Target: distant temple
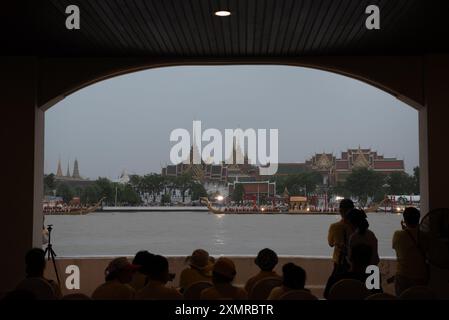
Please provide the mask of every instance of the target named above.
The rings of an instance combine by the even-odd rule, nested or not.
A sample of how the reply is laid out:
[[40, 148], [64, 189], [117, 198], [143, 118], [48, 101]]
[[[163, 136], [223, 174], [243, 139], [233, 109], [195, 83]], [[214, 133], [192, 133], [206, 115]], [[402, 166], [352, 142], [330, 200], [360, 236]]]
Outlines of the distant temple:
[[88, 179], [84, 179], [80, 174], [79, 169], [78, 159], [75, 159], [72, 174], [70, 174], [70, 162], [68, 162], [67, 168], [66, 175], [63, 175], [62, 170], [61, 163], [60, 159], [58, 160], [57, 171], [55, 177], [56, 182], [57, 181], [89, 181]]
[[328, 153], [316, 154], [304, 164], [312, 170], [319, 172], [323, 177], [323, 184], [328, 184], [333, 185], [340, 182], [344, 182], [349, 174], [355, 169], [366, 168], [386, 175], [397, 171], [401, 172], [405, 171], [404, 161], [393, 158], [387, 158], [370, 149], [364, 149], [360, 148], [354, 149], [349, 149], [346, 151], [341, 153], [340, 159]]
[[[359, 168], [367, 168], [383, 174], [389, 174], [393, 172], [405, 172], [404, 161], [394, 158], [387, 158], [370, 149], [363, 149], [360, 147], [342, 152], [339, 158], [331, 153], [317, 153], [304, 163], [279, 163], [277, 172], [272, 176], [260, 176], [258, 167], [250, 164], [246, 155], [242, 157], [244, 158], [244, 164], [229, 164], [223, 163], [219, 165], [202, 163], [197, 165], [191, 163], [183, 163], [176, 165], [169, 165], [162, 169], [162, 176], [178, 176], [187, 172], [191, 172], [195, 178], [204, 183], [224, 183], [265, 181], [272, 178], [298, 174], [306, 172], [319, 172], [323, 178], [322, 185], [334, 185], [344, 181], [353, 170]], [[234, 161], [239, 153], [243, 153], [237, 143], [235, 144], [233, 153]], [[194, 151], [192, 146], [191, 153], [191, 160]]]
[[[193, 164], [194, 153], [200, 153], [199, 152], [197, 146], [192, 146], [190, 152], [190, 161], [186, 161], [175, 165], [168, 165], [164, 168], [162, 168], [162, 175], [176, 177], [189, 172], [195, 179], [204, 183], [226, 183], [238, 180], [238, 181], [247, 180], [254, 180], [254, 176], [258, 175], [258, 169], [256, 166], [249, 164], [249, 160], [246, 154], [243, 153], [239, 145], [234, 138], [234, 143], [232, 155], [232, 161], [226, 161], [220, 164], [215, 164], [201, 160], [201, 164]], [[243, 164], [235, 164], [236, 159], [243, 159]], [[226, 164], [226, 162], [231, 162], [234, 164]], [[198, 154], [196, 156], [199, 158]]]

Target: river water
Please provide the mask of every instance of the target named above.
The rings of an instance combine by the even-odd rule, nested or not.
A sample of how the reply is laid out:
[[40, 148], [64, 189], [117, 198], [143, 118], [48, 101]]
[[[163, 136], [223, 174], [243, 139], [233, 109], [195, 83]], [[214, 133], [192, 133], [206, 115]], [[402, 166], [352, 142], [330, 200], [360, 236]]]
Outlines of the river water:
[[[271, 248], [281, 255], [324, 256], [330, 256], [332, 252], [327, 243], [327, 233], [329, 225], [339, 220], [339, 216], [321, 215], [215, 215], [204, 212], [97, 212], [83, 216], [45, 216], [45, 224], [53, 224], [52, 241], [54, 249], [59, 257], [117, 255], [132, 255], [139, 250], [145, 249], [151, 252], [167, 255], [187, 255], [197, 248], [203, 248], [213, 255], [256, 255], [259, 250], [265, 247]], [[395, 256], [391, 247], [391, 240], [394, 231], [400, 228], [401, 215], [376, 213], [369, 215], [370, 228], [377, 236], [379, 243], [379, 254], [383, 257]]]

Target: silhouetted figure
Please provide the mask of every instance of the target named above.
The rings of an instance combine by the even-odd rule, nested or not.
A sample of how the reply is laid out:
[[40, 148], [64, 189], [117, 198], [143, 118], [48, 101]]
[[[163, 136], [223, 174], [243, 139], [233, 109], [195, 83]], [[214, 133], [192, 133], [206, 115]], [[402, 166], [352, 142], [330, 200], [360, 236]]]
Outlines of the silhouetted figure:
[[348, 270], [347, 258], [347, 246], [349, 238], [353, 231], [350, 225], [348, 224], [346, 214], [354, 208], [354, 202], [350, 199], [344, 199], [340, 201], [339, 207], [339, 211], [341, 216], [341, 220], [335, 223], [331, 224], [328, 234], [328, 245], [334, 248], [332, 259], [334, 263], [334, 268], [332, 274], [340, 272], [344, 272]]
[[245, 285], [245, 289], [249, 295], [254, 285], [259, 281], [265, 278], [280, 277], [273, 269], [274, 269], [278, 262], [278, 257], [276, 253], [272, 250], [268, 248], [260, 250], [256, 259], [255, 258], [255, 263], [260, 269], [259, 273], [252, 277], [248, 279]]
[[174, 288], [168, 287], [165, 285], [173, 278], [169, 272], [169, 267], [168, 260], [164, 257], [160, 255], [154, 255], [151, 260], [148, 271], [148, 282], [146, 286], [142, 289], [136, 293], [136, 299], [143, 300], [183, 300], [183, 295]]
[[134, 272], [138, 270], [140, 267], [129, 263], [128, 259], [124, 257], [120, 257], [112, 260], [105, 270], [105, 282], [94, 291], [92, 295], [92, 299], [99, 300], [129, 300], [134, 298], [135, 290], [128, 284], [131, 282]]
[[348, 249], [348, 257], [350, 261], [351, 252], [353, 247], [359, 244], [364, 244], [370, 246], [371, 248], [372, 255], [369, 262], [370, 265], [379, 265], [380, 259], [378, 253], [378, 241], [375, 235], [372, 231], [368, 229], [369, 225], [366, 214], [363, 210], [353, 209], [347, 213], [347, 222], [351, 225], [353, 230], [355, 230], [349, 238]]
[[36, 299], [41, 300], [41, 299], [46, 300], [58, 299], [62, 297], [61, 291], [58, 285], [55, 281], [45, 278], [44, 275], [46, 264], [45, 251], [39, 248], [33, 248], [27, 252], [25, 257], [26, 271], [26, 278], [20, 282], [16, 288], [16, 291], [29, 291], [34, 295]]
[[[324, 296], [327, 300], [330, 290], [334, 284], [341, 280], [346, 279], [352, 279], [360, 281], [364, 284], [368, 275], [366, 271], [367, 266], [370, 265], [370, 261], [372, 257], [372, 247], [366, 244], [356, 244], [352, 249], [350, 259], [350, 268], [347, 272], [339, 274], [335, 274], [329, 278], [324, 292]], [[372, 294], [378, 293], [382, 292], [382, 288], [378, 290], [372, 290]]]
[[303, 268], [292, 263], [288, 263], [283, 266], [282, 271], [283, 275], [282, 276], [283, 281], [282, 282], [282, 286], [274, 288], [269, 295], [268, 300], [278, 300], [282, 296], [288, 292], [295, 290], [304, 290], [309, 291], [305, 287], [306, 277], [306, 273]]
[[400, 296], [402, 292], [411, 287], [426, 285], [428, 278], [428, 271], [424, 253], [418, 244], [418, 238], [420, 215], [419, 210], [413, 207], [409, 207], [404, 210], [403, 215], [404, 220], [400, 222], [403, 230], [399, 230], [394, 233], [392, 243], [392, 248], [396, 251], [397, 259], [397, 269], [395, 277], [395, 285], [396, 295]]
[[139, 266], [139, 268], [133, 275], [132, 282], [131, 280], [130, 285], [134, 288], [136, 292], [142, 289], [147, 284], [149, 280], [148, 273], [152, 259], [155, 255], [145, 250], [137, 252], [132, 262], [133, 265]]
[[212, 282], [212, 272], [213, 262], [212, 262], [208, 252], [202, 249], [196, 249], [186, 260], [189, 264], [189, 268], [184, 269], [181, 273], [180, 277], [180, 281], [179, 285], [182, 292], [187, 288], [194, 283], [204, 281], [208, 282]]
[[215, 263], [213, 268], [212, 277], [213, 287], [206, 289], [201, 292], [201, 300], [220, 300], [224, 299], [231, 300], [243, 300], [247, 299], [247, 293], [244, 289], [231, 285], [236, 275], [236, 269], [234, 263], [230, 258], [220, 257]]

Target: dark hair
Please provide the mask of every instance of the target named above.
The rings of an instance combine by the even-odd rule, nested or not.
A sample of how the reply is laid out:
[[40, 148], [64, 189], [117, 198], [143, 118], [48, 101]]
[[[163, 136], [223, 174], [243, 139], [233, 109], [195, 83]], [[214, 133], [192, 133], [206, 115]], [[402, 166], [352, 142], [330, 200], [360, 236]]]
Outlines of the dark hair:
[[43, 274], [45, 267], [46, 263], [45, 258], [45, 251], [39, 248], [33, 248], [27, 252], [25, 257], [26, 271], [27, 276], [40, 276]]
[[283, 285], [291, 289], [295, 289], [297, 290], [304, 289], [306, 278], [306, 273], [304, 269], [292, 263], [288, 263], [283, 266], [282, 270], [283, 274]]
[[137, 252], [132, 262], [133, 265], [137, 265], [141, 267], [140, 268], [139, 271], [145, 274], [149, 274], [149, 269], [153, 258], [155, 255], [151, 253], [146, 250], [142, 250], [138, 252]]
[[223, 275], [214, 271], [212, 273], [213, 278], [212, 276], [213, 283], [231, 283], [233, 280], [233, 278], [230, 278]]
[[365, 244], [356, 244], [358, 245], [354, 245], [351, 249], [351, 254], [350, 259], [352, 263], [357, 265], [360, 266], [368, 266], [370, 263], [372, 255], [372, 249], [369, 245]]
[[352, 200], [348, 198], [347, 198], [340, 200], [339, 208], [342, 209], [352, 209], [354, 208], [354, 204]]
[[268, 248], [267, 248], [260, 250], [257, 257], [255, 260], [256, 265], [263, 271], [272, 271], [275, 266], [277, 265], [278, 261], [278, 257], [276, 253], [272, 250]]
[[417, 208], [413, 207], [406, 207], [403, 213], [404, 220], [408, 225], [415, 226], [419, 224], [420, 216], [420, 212]]
[[346, 217], [350, 224], [351, 224], [356, 228], [358, 233], [361, 234], [365, 234], [369, 226], [369, 225], [366, 214], [363, 210], [356, 209], [352, 209], [347, 213]]
[[153, 255], [150, 262], [148, 266], [148, 274], [150, 278], [158, 280], [162, 278], [164, 275], [168, 273], [169, 267], [167, 258], [164, 257], [160, 255]]

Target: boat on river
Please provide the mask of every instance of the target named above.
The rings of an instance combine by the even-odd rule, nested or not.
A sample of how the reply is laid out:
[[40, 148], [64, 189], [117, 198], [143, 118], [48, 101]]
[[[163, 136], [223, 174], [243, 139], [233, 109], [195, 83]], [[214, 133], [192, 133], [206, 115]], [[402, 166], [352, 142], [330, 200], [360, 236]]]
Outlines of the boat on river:
[[86, 215], [90, 213], [94, 212], [98, 210], [102, 207], [102, 201], [104, 200], [104, 196], [96, 203], [90, 206], [76, 206], [64, 205], [46, 206], [44, 205], [43, 209], [43, 213], [46, 215]]
[[309, 214], [325, 214], [334, 215], [338, 212], [322, 211], [312, 211], [308, 208], [300, 210], [292, 210], [287, 208], [271, 206], [261, 206], [255, 205], [251, 207], [235, 206], [216, 207], [210, 202], [208, 198], [202, 196], [201, 202], [206, 205], [210, 213], [219, 215], [224, 214], [300, 214], [304, 215]]

